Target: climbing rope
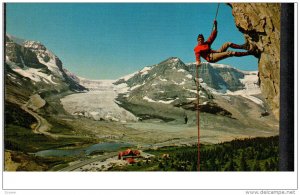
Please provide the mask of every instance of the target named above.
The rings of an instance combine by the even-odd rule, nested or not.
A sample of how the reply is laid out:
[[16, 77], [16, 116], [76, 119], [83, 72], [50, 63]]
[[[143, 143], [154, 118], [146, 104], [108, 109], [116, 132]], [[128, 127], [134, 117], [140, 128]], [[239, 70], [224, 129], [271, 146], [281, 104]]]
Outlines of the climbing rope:
[[198, 154], [197, 167], [197, 171], [200, 171], [200, 109], [199, 105], [200, 101], [199, 92], [199, 66], [196, 65], [196, 80], [197, 96], [197, 104], [196, 108], [197, 112], [197, 119], [198, 135], [198, 145], [197, 143], [198, 149]]
[[[198, 140], [197, 146], [198, 152], [197, 169], [197, 171], [200, 171], [200, 102], [199, 89], [200, 91], [199, 85], [200, 87], [199, 80], [199, 66], [196, 65], [196, 80], [197, 96], [197, 104], [196, 108], [197, 112], [197, 122], [198, 138], [197, 142]], [[215, 21], [217, 17], [220, 4], [219, 2], [218, 4], [215, 17], [214, 19]], [[214, 26], [213, 24], [212, 30], [211, 33], [213, 30]]]
[[[217, 18], [219, 8], [220, 4], [219, 2], [218, 4], [216, 14], [214, 20], [218, 19]], [[213, 31], [214, 25], [215, 24], [213, 24], [211, 32]]]

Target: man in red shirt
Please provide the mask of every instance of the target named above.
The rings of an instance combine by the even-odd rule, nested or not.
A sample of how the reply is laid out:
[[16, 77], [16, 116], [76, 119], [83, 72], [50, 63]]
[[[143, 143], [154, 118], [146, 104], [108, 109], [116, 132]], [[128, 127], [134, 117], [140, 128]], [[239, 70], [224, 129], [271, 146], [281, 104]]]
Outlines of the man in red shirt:
[[[248, 43], [242, 44], [244, 45], [239, 45], [229, 42], [224, 43], [218, 50], [213, 50], [212, 51], [211, 46], [217, 35], [217, 22], [218, 21], [214, 20], [214, 27], [213, 31], [210, 36], [205, 42], [202, 34], [199, 34], [197, 38], [198, 44], [194, 49], [195, 54], [196, 58], [196, 65], [199, 66], [201, 62], [200, 57], [200, 56], [209, 62], [216, 62], [226, 58], [234, 56], [239, 57], [249, 55], [254, 55], [254, 49], [255, 51], [254, 44], [251, 49]], [[230, 47], [231, 48], [249, 50], [245, 52], [228, 51], [226, 50]]]

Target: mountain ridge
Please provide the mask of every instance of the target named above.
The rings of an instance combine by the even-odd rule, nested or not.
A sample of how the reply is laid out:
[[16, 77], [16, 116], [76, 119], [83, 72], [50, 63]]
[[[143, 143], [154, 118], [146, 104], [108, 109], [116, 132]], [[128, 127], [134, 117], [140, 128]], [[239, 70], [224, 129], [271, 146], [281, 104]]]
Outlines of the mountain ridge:
[[[172, 57], [152, 66], [148, 66], [132, 74], [122, 77], [114, 83], [119, 89], [120, 93], [117, 99], [119, 103], [119, 105], [143, 118], [149, 118], [148, 114], [138, 108], [138, 106], [145, 107], [147, 104], [151, 110], [151, 105], [158, 104], [162, 106], [168, 107], [172, 106], [188, 110], [194, 111], [196, 102], [195, 67], [195, 63], [184, 64], [178, 57]], [[261, 109], [265, 109], [264, 101], [256, 97], [261, 94], [258, 83], [257, 71], [241, 71], [228, 65], [218, 64], [202, 63], [199, 69], [200, 75], [200, 99], [202, 111], [214, 114], [220, 114], [228, 117], [232, 117], [232, 113], [221, 107], [218, 98], [228, 101], [236, 96], [240, 96], [253, 102]], [[157, 113], [154, 117], [164, 118]]]
[[[56, 88], [58, 90], [67, 89], [80, 91], [85, 89], [77, 83], [70, 78], [66, 73], [63, 68], [63, 64], [59, 58], [44, 46], [41, 42], [36, 41], [32, 41], [16, 38], [11, 35], [6, 37], [6, 44], [5, 51], [6, 57], [5, 63], [14, 73], [24, 77], [24, 78], [28, 78], [32, 81], [32, 85], [40, 85], [44, 87]], [[17, 39], [17, 43], [13, 41]]]
[[[86, 79], [78, 76], [63, 68], [61, 60], [49, 50], [41, 42], [22, 40], [22, 46], [15, 43], [7, 36], [7, 43], [16, 50], [7, 47], [6, 65], [8, 70], [12, 73], [18, 74], [32, 84], [33, 91], [27, 100], [38, 91], [35, 86], [38, 83], [44, 89], [43, 93], [50, 95], [54, 91], [58, 94], [68, 89], [74, 92], [80, 92], [108, 90], [113, 98], [115, 93], [109, 91], [114, 90], [117, 94], [115, 101], [116, 104], [130, 112], [142, 120], [154, 117], [166, 121], [176, 121], [182, 113], [183, 112], [195, 111], [196, 99], [195, 70], [195, 63], [190, 63], [186, 64], [179, 57], [171, 57], [151, 66], [147, 66], [136, 72], [116, 80], [107, 81]], [[239, 113], [239, 107], [232, 110], [231, 101], [251, 102], [255, 107], [257, 115], [267, 110], [264, 100], [260, 96], [261, 92], [258, 85], [257, 71], [242, 71], [225, 64], [206, 63], [202, 63], [199, 69], [200, 77], [200, 108], [204, 112], [231, 118], [240, 118], [234, 113]], [[153, 112], [156, 108], [162, 108], [167, 110], [168, 116], [163, 112], [159, 113], [160, 109]], [[82, 110], [75, 110], [72, 108], [70, 114], [86, 112]], [[89, 108], [88, 112], [95, 113], [99, 113], [99, 109], [95, 109]], [[28, 67], [28, 63], [32, 63], [31, 67]], [[181, 109], [180, 114], [177, 109]]]

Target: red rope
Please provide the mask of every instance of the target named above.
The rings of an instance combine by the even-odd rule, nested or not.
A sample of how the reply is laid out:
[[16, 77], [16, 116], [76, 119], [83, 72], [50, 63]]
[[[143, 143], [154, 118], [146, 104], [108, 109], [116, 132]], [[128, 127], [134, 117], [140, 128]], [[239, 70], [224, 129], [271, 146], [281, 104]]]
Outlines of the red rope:
[[[197, 143], [198, 150], [198, 154], [197, 167], [197, 171], [200, 171], [200, 108], [199, 103], [200, 105], [199, 88], [199, 66], [196, 65], [196, 79], [197, 95], [197, 104], [196, 108], [197, 112], [197, 119], [198, 135], [198, 145]], [[218, 3], [217, 12], [216, 10], [215, 21], [217, 17], [220, 4], [221, 3]]]
[[197, 171], [200, 171], [200, 109], [199, 104], [200, 100], [198, 99], [200, 99], [199, 94], [199, 66], [196, 65], [196, 80], [197, 96], [197, 104], [196, 108], [197, 112], [197, 119], [198, 135], [198, 156], [197, 167]]

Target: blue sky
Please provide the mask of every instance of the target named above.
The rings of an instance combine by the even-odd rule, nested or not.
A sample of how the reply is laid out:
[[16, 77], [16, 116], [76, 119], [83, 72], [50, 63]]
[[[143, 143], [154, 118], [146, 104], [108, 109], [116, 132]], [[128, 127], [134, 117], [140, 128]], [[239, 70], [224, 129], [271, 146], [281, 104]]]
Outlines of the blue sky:
[[[217, 7], [216, 3], [100, 3], [26, 3], [8, 3], [6, 9], [6, 32], [17, 37], [41, 42], [61, 59], [64, 67], [80, 76], [93, 79], [115, 79], [141, 69], [146, 66], [156, 64], [170, 57], [179, 57], [184, 63], [195, 62], [193, 49], [197, 43], [196, 38], [199, 33], [203, 33], [206, 39], [210, 34]], [[239, 44], [244, 43], [243, 35], [236, 29], [230, 6], [221, 3], [219, 10], [218, 19], [218, 36], [212, 46], [213, 49], [218, 49], [224, 42], [229, 41]], [[220, 61], [219, 63], [228, 64], [243, 70], [257, 70], [257, 60], [253, 55], [240, 58], [231, 58]]]

